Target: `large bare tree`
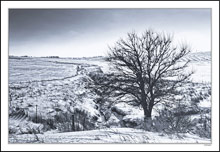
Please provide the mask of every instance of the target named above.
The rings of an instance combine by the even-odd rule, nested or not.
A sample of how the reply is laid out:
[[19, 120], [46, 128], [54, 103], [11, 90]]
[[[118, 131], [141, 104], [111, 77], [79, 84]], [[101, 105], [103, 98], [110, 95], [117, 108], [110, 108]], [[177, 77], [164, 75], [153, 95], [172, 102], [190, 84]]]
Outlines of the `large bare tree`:
[[189, 79], [192, 72], [186, 74], [184, 70], [190, 61], [180, 62], [183, 57], [187, 55], [190, 51], [186, 45], [183, 45], [179, 47], [172, 46], [172, 37], [168, 35], [164, 34], [157, 33], [151, 30], [146, 30], [140, 37], [134, 32], [128, 34], [126, 39], [121, 39], [117, 41], [114, 47], [110, 47], [110, 49], [107, 60], [114, 65], [114, 71], [110, 74], [94, 75], [90, 77], [94, 80], [94, 87], [97, 92], [105, 97], [115, 97], [119, 101], [125, 101], [133, 105], [142, 106], [144, 113], [146, 119], [151, 117], [153, 107], [159, 103], [171, 102], [170, 103], [174, 102], [174, 96], [179, 93], [176, 89], [181, 86]]

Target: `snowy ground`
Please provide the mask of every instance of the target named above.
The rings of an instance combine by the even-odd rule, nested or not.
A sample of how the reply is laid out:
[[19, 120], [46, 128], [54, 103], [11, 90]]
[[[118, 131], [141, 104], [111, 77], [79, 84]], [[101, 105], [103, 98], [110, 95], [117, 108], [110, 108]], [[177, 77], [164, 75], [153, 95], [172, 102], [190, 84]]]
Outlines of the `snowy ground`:
[[15, 136], [11, 135], [9, 137], [9, 142], [12, 143], [209, 143], [212, 141], [209, 139], [204, 139], [200, 138], [197, 136], [189, 134], [166, 134], [153, 132], [149, 132], [142, 130], [138, 129], [126, 128], [113, 128], [109, 129], [105, 129], [86, 131], [73, 132], [59, 133], [48, 133], [33, 135], [28, 134], [24, 135], [19, 135]]
[[[107, 62], [105, 62], [103, 57], [93, 58], [72, 59], [70, 58], [32, 58], [20, 57], [18, 58], [9, 59], [9, 115], [9, 130], [12, 131], [9, 135], [9, 143], [31, 143], [35, 142], [52, 143], [138, 143], [204, 143], [211, 142], [210, 139], [200, 138], [197, 136], [189, 134], [173, 135], [151, 132], [146, 132], [142, 130], [126, 128], [118, 128], [119, 122], [122, 121], [135, 121], [143, 119], [143, 110], [122, 103], [115, 105], [116, 110], [125, 114], [123, 116], [113, 113], [105, 124], [114, 126], [114, 129], [106, 129], [90, 131], [61, 133], [55, 132], [44, 132], [44, 134], [37, 134], [37, 136], [32, 134], [25, 134], [29, 125], [32, 127], [42, 127], [40, 123], [35, 123], [30, 121], [30, 117], [35, 117], [36, 107], [37, 106], [38, 115], [44, 119], [54, 118], [60, 112], [64, 113], [74, 111], [74, 107], [86, 111], [91, 118], [96, 117], [98, 123], [103, 123], [103, 117], [100, 111], [99, 106], [95, 101], [97, 95], [85, 89], [85, 86], [88, 80], [88, 73], [101, 70], [105, 72], [111, 71], [111, 68]], [[192, 77], [192, 84], [183, 88], [184, 91], [193, 99], [197, 102], [199, 107], [210, 113], [211, 107], [211, 60], [209, 51], [204, 53], [197, 53], [191, 54], [182, 60], [190, 59], [191, 63], [187, 70], [194, 70], [195, 72]], [[152, 115], [156, 115], [155, 109]], [[200, 116], [194, 115], [195, 118]], [[200, 98], [196, 98], [199, 94]]]

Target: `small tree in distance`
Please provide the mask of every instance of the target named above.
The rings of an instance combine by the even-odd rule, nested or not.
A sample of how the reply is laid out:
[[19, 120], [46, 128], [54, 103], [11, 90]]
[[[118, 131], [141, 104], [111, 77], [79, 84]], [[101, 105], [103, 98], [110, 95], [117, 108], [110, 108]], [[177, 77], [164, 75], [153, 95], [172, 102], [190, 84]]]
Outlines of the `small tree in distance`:
[[135, 32], [129, 33], [128, 32], [127, 39], [121, 39], [117, 41], [114, 47], [110, 47], [110, 50], [107, 59], [110, 63], [114, 65], [115, 72], [98, 77], [98, 76], [91, 78], [94, 80], [94, 84], [93, 88], [101, 94], [106, 97], [115, 97], [119, 101], [125, 101], [132, 105], [141, 106], [144, 111], [145, 120], [152, 117], [152, 110], [155, 105], [159, 103], [170, 103], [174, 102], [174, 95], [181, 93], [177, 91], [177, 88], [183, 85], [191, 76], [192, 72], [187, 74], [182, 71], [188, 66], [189, 61], [184, 62], [179, 62], [183, 57], [187, 55], [190, 51], [186, 45], [182, 45], [180, 48], [172, 46], [172, 40], [171, 36], [163, 34], [157, 33], [151, 30], [147, 30], [141, 35], [143, 36], [138, 36]]

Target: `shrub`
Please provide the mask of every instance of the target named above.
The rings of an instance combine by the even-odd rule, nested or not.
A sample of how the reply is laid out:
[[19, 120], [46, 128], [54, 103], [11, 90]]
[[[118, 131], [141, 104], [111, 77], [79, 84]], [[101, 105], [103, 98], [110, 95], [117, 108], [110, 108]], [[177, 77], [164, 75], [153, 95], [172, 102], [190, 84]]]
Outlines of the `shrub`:
[[178, 115], [180, 116], [175, 116], [173, 112], [169, 111], [163, 111], [159, 117], [158, 116], [154, 122], [157, 123], [153, 126], [158, 127], [155, 129], [159, 130], [163, 129], [162, 130], [168, 133], [176, 132], [177, 133], [185, 133], [190, 131], [193, 125], [190, 116]]
[[194, 130], [193, 129], [193, 133], [197, 134], [198, 135], [203, 138], [206, 137], [204, 138], [209, 138], [210, 140], [211, 136], [211, 118], [209, 114], [208, 115], [206, 114], [201, 114], [199, 120], [198, 118], [198, 122]]
[[9, 134], [13, 134], [17, 133], [17, 131], [16, 127], [10, 127], [9, 125]]
[[23, 124], [19, 126], [20, 135], [21, 134], [39, 134], [43, 133], [43, 125], [42, 125], [31, 123], [27, 124]]
[[[177, 105], [177, 107], [171, 109], [167, 109], [165, 108], [158, 111], [159, 112], [159, 116], [154, 117], [154, 119], [152, 119], [145, 121], [145, 125], [142, 127], [145, 129], [153, 131], [169, 133], [186, 133], [191, 131], [193, 127], [195, 127], [196, 124], [193, 123], [190, 115], [185, 115], [183, 114], [181, 115], [185, 109], [184, 105]], [[178, 112], [178, 116], [177, 114]]]

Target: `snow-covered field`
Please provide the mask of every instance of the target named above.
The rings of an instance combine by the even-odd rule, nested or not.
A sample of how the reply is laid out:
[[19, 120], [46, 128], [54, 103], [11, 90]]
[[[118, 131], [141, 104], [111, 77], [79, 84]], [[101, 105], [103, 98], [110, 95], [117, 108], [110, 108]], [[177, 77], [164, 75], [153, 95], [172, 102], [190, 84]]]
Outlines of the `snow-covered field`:
[[[104, 72], [108, 72], [110, 70], [108, 62], [105, 62], [103, 57], [91, 58], [74, 59], [68, 58], [34, 58], [20, 57], [16, 58], [9, 59], [9, 83], [23, 82], [32, 81], [49, 80], [54, 79], [60, 79], [73, 76], [76, 72], [77, 65], [81, 65], [89, 67], [95, 66], [99, 66]], [[192, 76], [193, 81], [198, 82], [211, 82], [211, 52], [201, 52], [199, 53], [193, 53], [182, 59], [182, 61], [191, 60], [188, 70], [192, 70], [196, 72]]]
[[105, 129], [86, 131], [73, 132], [59, 133], [48, 133], [33, 135], [28, 134], [13, 136], [15, 135], [10, 135], [9, 137], [9, 141], [13, 143], [67, 143], [210, 143], [210, 139], [206, 139], [200, 138], [197, 136], [190, 134], [171, 134], [169, 135], [161, 133], [153, 132], [149, 132], [142, 130], [138, 129], [126, 128], [111, 128], [109, 129]]
[[[124, 128], [129, 126], [128, 122], [143, 120], [143, 112], [141, 108], [130, 107], [126, 104], [120, 103], [114, 106], [115, 111], [110, 114], [107, 122], [105, 119], [99, 105], [96, 100], [97, 95], [89, 90], [85, 88], [89, 80], [88, 73], [100, 71], [107, 72], [111, 71], [109, 64], [101, 57], [76, 59], [66, 58], [42, 58], [17, 57], [9, 59], [9, 143], [30, 143], [34, 142], [53, 143], [206, 143], [210, 143], [211, 139], [198, 137], [197, 135], [187, 133], [183, 134], [166, 134], [154, 132], [149, 132], [138, 129]], [[190, 96], [186, 99], [194, 100], [203, 112], [210, 114], [211, 108], [211, 56], [210, 52], [192, 53], [183, 60], [190, 59], [191, 63], [187, 70], [194, 70], [195, 72], [192, 77], [192, 84], [184, 87], [183, 91]], [[54, 128], [49, 131], [45, 128], [45, 121], [63, 119], [59, 120], [60, 126], [62, 121], [67, 120], [67, 113], [74, 113], [75, 109], [79, 109], [87, 114], [87, 119], [94, 122], [96, 130], [90, 131], [71, 132], [61, 133], [62, 131]], [[40, 131], [33, 134], [30, 128], [34, 128]], [[38, 123], [35, 122], [36, 112], [37, 111]], [[194, 119], [200, 116], [194, 115]], [[153, 115], [157, 115], [156, 110]], [[106, 129], [106, 126], [111, 128]]]

